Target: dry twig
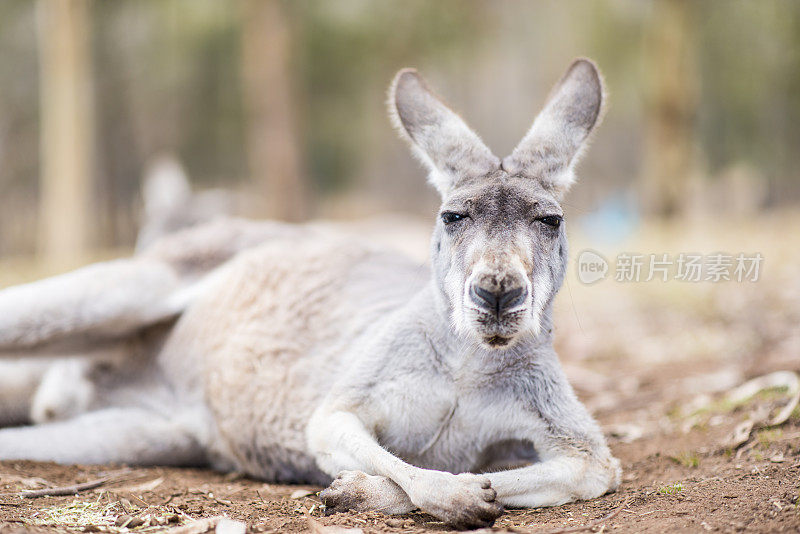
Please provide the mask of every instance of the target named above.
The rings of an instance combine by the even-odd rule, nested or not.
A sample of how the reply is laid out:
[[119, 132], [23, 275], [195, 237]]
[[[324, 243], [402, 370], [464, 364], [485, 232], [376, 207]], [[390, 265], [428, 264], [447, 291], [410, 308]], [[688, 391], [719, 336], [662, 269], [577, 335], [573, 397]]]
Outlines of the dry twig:
[[130, 473], [128, 469], [112, 473], [98, 479], [82, 483], [72, 485], [32, 490], [23, 490], [18, 494], [24, 498], [34, 498], [46, 496], [64, 496], [73, 495], [83, 491], [97, 488], [110, 481], [118, 480], [123, 475]]
[[46, 496], [64, 496], [76, 494], [80, 492], [96, 488], [109, 481], [113, 477], [106, 477], [83, 483], [65, 486], [50, 488], [46, 488], [35, 490], [23, 490], [19, 495], [24, 498], [34, 498]]

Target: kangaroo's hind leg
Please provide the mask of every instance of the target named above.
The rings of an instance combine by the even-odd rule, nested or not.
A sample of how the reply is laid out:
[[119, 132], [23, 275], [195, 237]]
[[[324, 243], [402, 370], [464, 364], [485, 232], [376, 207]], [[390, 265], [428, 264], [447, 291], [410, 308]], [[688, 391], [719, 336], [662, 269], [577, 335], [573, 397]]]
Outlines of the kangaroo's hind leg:
[[68, 420], [27, 427], [0, 429], [0, 460], [21, 459], [56, 462], [66, 464], [78, 463], [85, 464], [120, 463], [139, 465], [199, 466], [207, 463], [205, 449], [196, 435], [177, 418], [171, 419], [145, 409], [133, 408], [111, 408], [84, 414]]
[[129, 335], [144, 327], [171, 319], [181, 313], [188, 304], [188, 285], [169, 264], [155, 260], [134, 258], [94, 264], [68, 273], [36, 282], [8, 288], [0, 291], [0, 357], [22, 357], [36, 354], [47, 355], [86, 354], [111, 340]]
[[360, 471], [342, 471], [327, 488], [320, 493], [320, 497], [325, 507], [326, 514], [349, 511], [364, 512], [377, 511], [392, 515], [409, 513], [416, 508], [406, 493], [393, 481], [387, 477], [370, 475]]
[[0, 427], [30, 423], [30, 413], [33, 400], [40, 383], [52, 364], [50, 360], [41, 359], [21, 361], [10, 360], [6, 361], [0, 359]]

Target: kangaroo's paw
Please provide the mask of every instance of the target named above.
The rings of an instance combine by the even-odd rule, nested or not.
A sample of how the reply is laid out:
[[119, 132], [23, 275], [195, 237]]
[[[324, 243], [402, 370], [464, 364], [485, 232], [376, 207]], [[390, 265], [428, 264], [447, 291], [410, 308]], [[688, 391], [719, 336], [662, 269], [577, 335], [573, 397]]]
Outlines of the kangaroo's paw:
[[424, 511], [442, 520], [449, 526], [459, 529], [469, 529], [491, 527], [504, 510], [496, 500], [497, 494], [486, 477], [469, 473], [455, 475], [442, 472], [435, 472], [416, 481], [413, 498], [415, 503]]
[[320, 493], [320, 497], [325, 507], [326, 514], [349, 511], [363, 512], [372, 511], [377, 511], [389, 514], [405, 514], [416, 508], [407, 495], [396, 483], [385, 477], [368, 475], [360, 471], [342, 471], [330, 486]]

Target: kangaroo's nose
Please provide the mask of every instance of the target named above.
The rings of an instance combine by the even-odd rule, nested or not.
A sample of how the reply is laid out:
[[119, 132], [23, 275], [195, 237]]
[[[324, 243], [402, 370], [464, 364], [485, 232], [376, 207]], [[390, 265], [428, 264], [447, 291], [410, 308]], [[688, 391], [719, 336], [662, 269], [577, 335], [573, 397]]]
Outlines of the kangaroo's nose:
[[498, 290], [493, 291], [483, 288], [476, 284], [472, 284], [470, 291], [470, 296], [473, 302], [479, 306], [490, 311], [499, 316], [508, 309], [515, 307], [521, 304], [527, 296], [527, 290], [523, 287], [518, 287], [506, 291]]

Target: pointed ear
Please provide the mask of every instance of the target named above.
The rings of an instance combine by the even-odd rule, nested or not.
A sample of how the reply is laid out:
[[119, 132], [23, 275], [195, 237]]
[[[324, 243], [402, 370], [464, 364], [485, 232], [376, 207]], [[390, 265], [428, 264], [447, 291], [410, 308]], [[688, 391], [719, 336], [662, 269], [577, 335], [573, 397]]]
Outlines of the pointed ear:
[[500, 167], [500, 162], [457, 114], [450, 109], [429, 90], [425, 82], [414, 69], [403, 69], [395, 77], [390, 88], [388, 105], [390, 118], [404, 139], [408, 140], [415, 155], [425, 164], [429, 171], [429, 180], [444, 197], [458, 185], [485, 176]]
[[531, 128], [509, 157], [504, 158], [502, 166], [509, 174], [526, 176], [538, 180], [560, 198], [569, 188], [575, 179], [573, 169], [590, 134], [600, 121], [604, 98], [604, 92], [602, 78], [595, 64], [587, 59], [576, 59], [558, 84], [553, 89], [544, 108], [536, 118]]

